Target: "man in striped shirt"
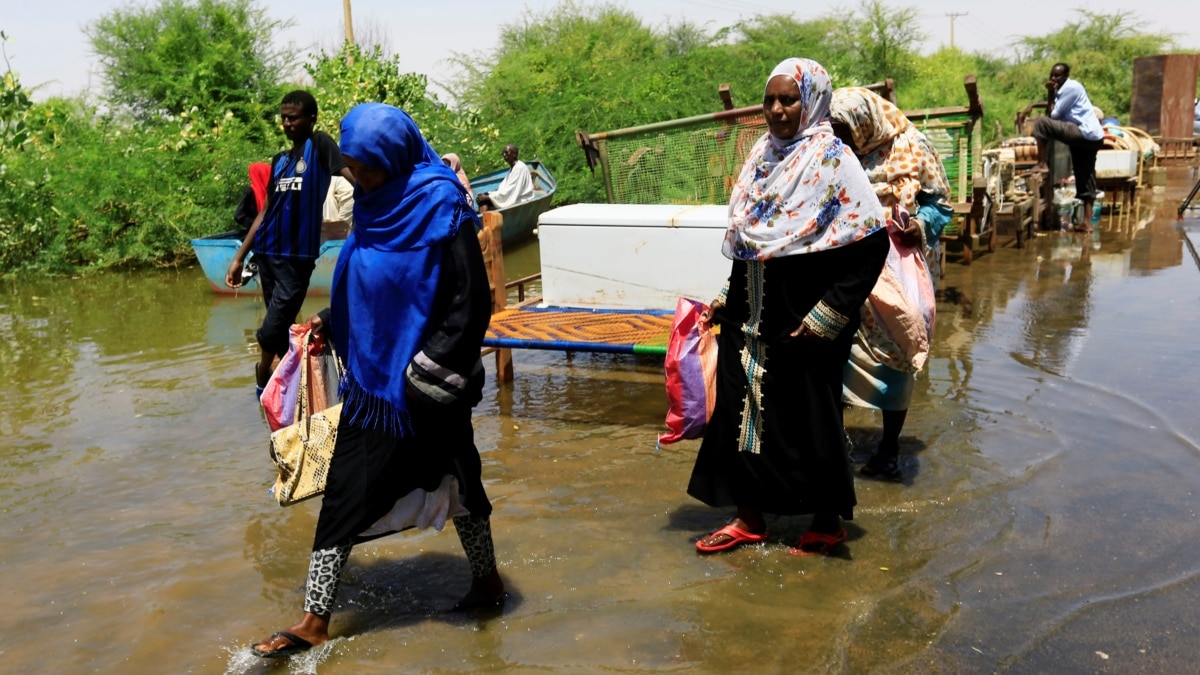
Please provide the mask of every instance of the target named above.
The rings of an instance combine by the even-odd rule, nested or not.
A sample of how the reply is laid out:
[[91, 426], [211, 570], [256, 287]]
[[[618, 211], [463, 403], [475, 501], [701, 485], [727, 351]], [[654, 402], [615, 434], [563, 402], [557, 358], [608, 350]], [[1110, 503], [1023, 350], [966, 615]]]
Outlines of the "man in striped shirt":
[[304, 300], [320, 249], [324, 202], [333, 176], [338, 174], [353, 183], [353, 177], [342, 159], [337, 143], [326, 133], [313, 130], [319, 110], [315, 99], [308, 91], [298, 90], [284, 95], [280, 107], [283, 131], [292, 144], [291, 149], [277, 154], [272, 160], [272, 172], [265, 202], [229, 267], [225, 281], [232, 289], [243, 285], [242, 272], [247, 253], [253, 251], [259, 270], [259, 280], [267, 310], [262, 325], [255, 334], [260, 346], [260, 358], [255, 367], [256, 387], [265, 387], [277, 357], [282, 357], [288, 349], [290, 326], [295, 322]]

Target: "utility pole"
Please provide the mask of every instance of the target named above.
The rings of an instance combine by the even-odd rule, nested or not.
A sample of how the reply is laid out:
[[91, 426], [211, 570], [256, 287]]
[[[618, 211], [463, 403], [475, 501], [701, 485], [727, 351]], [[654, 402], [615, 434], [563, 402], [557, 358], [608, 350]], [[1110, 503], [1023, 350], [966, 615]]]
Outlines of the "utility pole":
[[[969, 14], [968, 12], [963, 12], [961, 13], [949, 13], [945, 14], [950, 18], [950, 48], [955, 49], [955, 34], [954, 29], [956, 17], [965, 16]], [[345, 0], [347, 3], [347, 12], [348, 10], [348, 6], [349, 0]]]
[[[343, 0], [345, 42], [352, 47], [355, 43], [354, 37], [351, 4], [351, 0]], [[353, 66], [353, 56], [347, 51], [347, 66]]]

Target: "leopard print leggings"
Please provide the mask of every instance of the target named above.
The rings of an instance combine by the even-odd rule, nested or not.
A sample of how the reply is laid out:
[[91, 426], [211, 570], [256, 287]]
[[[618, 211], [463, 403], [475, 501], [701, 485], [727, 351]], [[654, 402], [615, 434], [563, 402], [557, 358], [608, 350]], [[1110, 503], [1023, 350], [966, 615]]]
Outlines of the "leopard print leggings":
[[493, 541], [489, 517], [483, 517], [469, 515], [452, 518], [461, 544], [468, 558], [474, 579], [485, 577], [495, 572], [497, 566], [495, 558]]
[[337, 594], [342, 569], [349, 558], [351, 546], [340, 546], [315, 551], [311, 554], [308, 578], [306, 586], [305, 611], [316, 615], [327, 616], [331, 613], [333, 603]]
[[[304, 611], [321, 616], [329, 616], [338, 592], [341, 572], [350, 556], [351, 546], [347, 545], [312, 551], [305, 597]], [[452, 518], [461, 544], [467, 555], [473, 577], [481, 578], [492, 574], [497, 568], [489, 518], [468, 515]]]

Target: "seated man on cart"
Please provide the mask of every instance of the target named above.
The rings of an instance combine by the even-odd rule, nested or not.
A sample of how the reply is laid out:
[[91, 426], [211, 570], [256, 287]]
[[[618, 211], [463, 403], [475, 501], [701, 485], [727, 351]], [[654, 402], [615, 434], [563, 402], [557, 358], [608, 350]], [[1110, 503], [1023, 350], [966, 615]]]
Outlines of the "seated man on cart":
[[[1083, 86], [1077, 81], [1069, 78], [1070, 66], [1060, 62], [1053, 66], [1045, 86], [1048, 92], [1047, 103], [1048, 115], [1039, 118], [1034, 122], [1032, 133], [1037, 142], [1038, 162], [1033, 171], [1040, 173], [1049, 173], [1047, 162], [1047, 145], [1050, 140], [1059, 140], [1070, 148], [1077, 198], [1082, 202], [1084, 214], [1091, 214], [1097, 191], [1095, 172], [1096, 157], [1103, 144], [1104, 133], [1091, 102]], [[1090, 232], [1090, 222], [1086, 220], [1079, 228]]]

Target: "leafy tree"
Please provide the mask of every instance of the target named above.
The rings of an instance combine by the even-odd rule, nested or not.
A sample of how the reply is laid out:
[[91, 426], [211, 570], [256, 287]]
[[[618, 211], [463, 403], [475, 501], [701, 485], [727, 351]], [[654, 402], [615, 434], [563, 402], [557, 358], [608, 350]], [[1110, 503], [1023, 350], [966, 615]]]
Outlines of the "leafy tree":
[[680, 22], [669, 24], [662, 37], [665, 48], [665, 54], [669, 57], [680, 57], [685, 56], [695, 50], [709, 46], [726, 35], [728, 30], [721, 31], [720, 35], [711, 35], [703, 28], [689, 21], [685, 20]]
[[277, 87], [293, 66], [289, 51], [273, 46], [277, 33], [290, 24], [270, 17], [252, 0], [161, 0], [154, 6], [131, 5], [112, 11], [84, 29], [99, 60], [110, 103], [129, 109], [141, 120], [152, 120], [163, 115], [177, 115], [195, 109], [206, 119], [215, 119], [228, 110], [245, 123], [273, 113], [279, 93]]
[[914, 47], [920, 35], [916, 7], [893, 7], [880, 0], [863, 0], [856, 12], [842, 14], [837, 18], [845, 25], [850, 53], [841, 56], [849, 61], [847, 76], [858, 85], [892, 78], [898, 82], [906, 82], [911, 74], [911, 65], [916, 53]]
[[647, 67], [664, 57], [664, 45], [633, 13], [608, 5], [584, 7], [569, 1], [542, 16], [527, 12], [521, 19], [501, 27], [500, 43], [494, 54], [481, 58], [457, 54], [454, 61], [465, 74], [455, 82], [459, 101], [481, 111], [500, 132], [490, 156], [492, 165], [478, 168], [489, 170], [502, 168], [499, 149], [505, 143], [516, 143], [525, 159], [536, 157], [545, 161], [559, 182], [559, 197], [572, 201], [601, 198], [604, 187], [589, 174], [581, 152], [573, 143], [575, 129], [603, 129], [643, 120], [669, 118], [679, 113], [680, 88], [666, 78], [665, 69]]
[[736, 25], [730, 46], [723, 49], [724, 52], [741, 55], [747, 67], [753, 66], [754, 71], [746, 75], [752, 79], [753, 88], [756, 92], [762, 89], [765, 76], [774, 65], [785, 58], [802, 57], [818, 61], [828, 70], [835, 81], [850, 71], [851, 49], [842, 35], [843, 24], [841, 19], [828, 16], [802, 22], [790, 15], [759, 15]]
[[4, 46], [9, 39], [6, 33], [0, 30], [0, 52], [5, 62], [5, 70], [0, 88], [0, 160], [5, 152], [21, 148], [30, 138], [27, 121], [29, 111], [33, 104], [28, 91], [21, 84], [16, 73], [12, 69]]
[[432, 146], [440, 152], [457, 152], [470, 172], [476, 165], [472, 158], [490, 155], [497, 134], [492, 127], [483, 123], [478, 113], [470, 109], [457, 112], [440, 103], [427, 89], [427, 77], [422, 74], [400, 72], [398, 55], [385, 55], [384, 48], [377, 44], [369, 50], [344, 42], [339, 52], [333, 54], [323, 51], [314, 56], [304, 67], [313, 80], [312, 90], [320, 105], [319, 125], [336, 138], [340, 119], [355, 105], [365, 102], [381, 102], [397, 106], [410, 114]]
[[338, 53], [330, 53], [322, 50], [303, 66], [313, 81], [312, 91], [320, 107], [319, 126], [337, 138], [339, 120], [354, 106], [363, 102], [384, 102], [409, 111], [424, 99], [427, 82], [425, 75], [399, 72], [399, 56], [385, 56], [382, 47], [377, 45], [368, 51], [344, 41]]

